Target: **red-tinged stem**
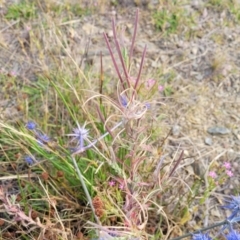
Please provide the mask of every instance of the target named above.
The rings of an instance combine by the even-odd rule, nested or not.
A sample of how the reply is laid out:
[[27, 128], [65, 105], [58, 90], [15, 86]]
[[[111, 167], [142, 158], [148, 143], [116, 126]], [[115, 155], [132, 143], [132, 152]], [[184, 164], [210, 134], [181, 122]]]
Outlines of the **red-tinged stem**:
[[140, 67], [136, 81], [134, 86], [134, 90], [138, 89], [137, 88], [137, 86], [139, 82], [143, 66], [144, 59], [146, 54], [146, 50], [147, 48], [145, 45], [144, 50], [142, 56]]
[[137, 8], [136, 14], [134, 26], [134, 35], [133, 33], [132, 41], [130, 49], [129, 60], [129, 64], [128, 68], [130, 69], [130, 65], [133, 54], [134, 46], [135, 41], [136, 37], [138, 23], [138, 19], [139, 11]]
[[[103, 68], [102, 55], [102, 51], [100, 54], [100, 69], [99, 84], [99, 92], [102, 96], [103, 82], [103, 76], [104, 78], [103, 73]], [[102, 104], [102, 98], [100, 98], [100, 104]]]
[[[99, 115], [100, 119], [101, 120], [104, 125], [105, 123], [105, 119], [100, 110], [98, 106], [97, 107], [97, 111]], [[109, 135], [110, 134], [113, 139], [114, 137], [113, 133], [112, 133], [110, 128], [107, 126], [105, 126], [107, 131], [108, 133], [109, 131]]]
[[172, 170], [171, 171], [169, 175], [170, 178], [174, 172], [182, 159], [184, 151], [182, 151], [179, 158], [176, 163]]
[[104, 32], [104, 37], [109, 51], [113, 62], [115, 68], [117, 73], [122, 85], [124, 90], [125, 90], [124, 84], [123, 80], [119, 71], [119, 68], [118, 67], [115, 59], [111, 48], [107, 37], [105, 33]]
[[130, 87], [129, 77], [124, 61], [124, 59], [123, 59], [120, 47], [117, 37], [116, 30], [115, 22], [113, 18], [112, 22], [112, 26], [114, 38], [115, 44], [119, 58], [121, 62], [121, 63], [125, 76], [126, 79], [128, 84], [128, 87]]

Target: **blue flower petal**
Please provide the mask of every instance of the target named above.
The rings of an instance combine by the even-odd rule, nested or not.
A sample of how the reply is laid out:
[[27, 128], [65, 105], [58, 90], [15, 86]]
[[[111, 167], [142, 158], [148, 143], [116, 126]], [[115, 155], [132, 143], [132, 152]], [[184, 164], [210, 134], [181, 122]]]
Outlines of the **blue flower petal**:
[[25, 156], [24, 159], [29, 165], [32, 165], [34, 162], [33, 158], [29, 156]]
[[197, 233], [199, 234], [195, 234], [192, 236], [192, 240], [211, 240], [211, 236], [210, 238], [208, 234]]
[[233, 230], [227, 235], [226, 234], [226, 239], [229, 240], [240, 240], [240, 234], [237, 232]]
[[29, 130], [34, 130], [36, 127], [36, 123], [32, 121], [28, 121], [26, 125], [26, 128]]

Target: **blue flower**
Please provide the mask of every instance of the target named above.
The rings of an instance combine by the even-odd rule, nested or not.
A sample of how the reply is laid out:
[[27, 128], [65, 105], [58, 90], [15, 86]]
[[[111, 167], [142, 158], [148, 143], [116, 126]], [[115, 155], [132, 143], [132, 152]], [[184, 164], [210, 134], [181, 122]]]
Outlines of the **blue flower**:
[[37, 135], [38, 140], [42, 142], [42, 143], [46, 143], [50, 141], [50, 137], [45, 134], [39, 133]]
[[208, 234], [197, 233], [199, 234], [195, 234], [192, 236], [192, 240], [211, 240], [211, 236], [210, 238]]
[[36, 126], [36, 123], [32, 121], [28, 121], [26, 125], [26, 128], [29, 130], [35, 130]]
[[126, 108], [128, 104], [128, 102], [126, 96], [124, 95], [122, 96], [121, 94], [120, 99], [121, 105]]
[[223, 206], [223, 208], [228, 209], [230, 210], [232, 214], [231, 215], [231, 216], [227, 218], [230, 220], [232, 220], [234, 217], [239, 215], [240, 211], [240, 196], [232, 196], [232, 198], [229, 202], [228, 200], [228, 204]]
[[149, 109], [151, 108], [151, 104], [149, 103], [145, 103], [146, 108]]
[[42, 147], [47, 144], [51, 140], [49, 136], [45, 134], [38, 131], [35, 131], [37, 143]]
[[77, 122], [77, 128], [73, 129], [73, 133], [67, 135], [73, 137], [72, 141], [76, 141], [77, 145], [78, 146], [74, 149], [77, 150], [75, 151], [84, 150], [84, 142], [88, 137], [89, 130], [85, 128], [85, 123], [82, 128]]
[[226, 234], [226, 239], [229, 240], [240, 240], [240, 234], [237, 232], [233, 230], [227, 235]]
[[30, 165], [32, 165], [34, 163], [34, 159], [31, 157], [27, 155], [27, 156], [24, 157], [24, 160]]

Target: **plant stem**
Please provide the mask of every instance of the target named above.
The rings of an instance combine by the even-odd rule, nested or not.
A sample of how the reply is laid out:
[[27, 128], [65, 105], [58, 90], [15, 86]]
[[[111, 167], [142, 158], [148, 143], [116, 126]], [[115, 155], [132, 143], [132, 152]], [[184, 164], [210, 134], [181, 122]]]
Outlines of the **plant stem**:
[[99, 219], [95, 213], [95, 211], [92, 201], [91, 197], [87, 188], [81, 172], [74, 157], [72, 156], [71, 156], [75, 169], [78, 175], [82, 186], [85, 194], [90, 205], [92, 211], [94, 215], [95, 219], [97, 223], [97, 224], [101, 226], [101, 223]]

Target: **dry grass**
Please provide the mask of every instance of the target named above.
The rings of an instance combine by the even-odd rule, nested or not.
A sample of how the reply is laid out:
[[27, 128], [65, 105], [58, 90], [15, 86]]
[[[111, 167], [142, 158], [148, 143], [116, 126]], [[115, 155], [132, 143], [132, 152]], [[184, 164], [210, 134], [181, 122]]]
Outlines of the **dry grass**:
[[[222, 219], [203, 214], [217, 208], [224, 195], [209, 179], [208, 172], [214, 169], [220, 169], [223, 161], [236, 159], [238, 149], [232, 136], [229, 142], [226, 137], [213, 137], [214, 144], [208, 147], [204, 143], [207, 127], [214, 125], [221, 125], [237, 131], [240, 120], [238, 116], [239, 98], [233, 87], [226, 91], [233, 82], [234, 76], [239, 81], [234, 71], [238, 71], [236, 58], [231, 55], [232, 47], [227, 46], [224, 35], [219, 39], [217, 32], [222, 32], [222, 26], [232, 26], [237, 20], [237, 12], [233, 12], [235, 5], [227, 1], [220, 3], [214, 1], [193, 10], [189, 16], [183, 5], [160, 1], [158, 8], [151, 9], [152, 19], [143, 4], [137, 3], [142, 9], [142, 16], [139, 21], [141, 30], [140, 35], [155, 43], [160, 39], [160, 53], [151, 52], [156, 55], [155, 62], [161, 61], [161, 65], [157, 69], [151, 66], [152, 58], [147, 55], [141, 78], [136, 80], [138, 71], [141, 66], [141, 44], [136, 48], [130, 65], [127, 55], [123, 55], [123, 59], [130, 73], [128, 78], [124, 78], [124, 68], [121, 68], [121, 58], [117, 60], [117, 65], [122, 73], [124, 84], [118, 77], [112, 65], [111, 56], [117, 57], [117, 50], [111, 30], [111, 18], [117, 18], [117, 30], [121, 46], [130, 47], [134, 24], [130, 22], [132, 10], [119, 5], [113, 10], [107, 1], [99, 1], [96, 6], [93, 1], [68, 1], [56, 2], [52, 0], [45, 3], [38, 1], [2, 2], [0, 29], [1, 66], [0, 79], [0, 171], [1, 191], [0, 236], [4, 239], [91, 239], [97, 236], [106, 239], [170, 239]], [[89, 130], [89, 138], [85, 141], [92, 146], [82, 153], [82, 149], [72, 154], [69, 150], [75, 147], [75, 142], [70, 140], [68, 134], [77, 127], [77, 123]], [[214, 19], [225, 10], [233, 15], [229, 18], [223, 14], [222, 25], [218, 24], [216, 30], [197, 29], [198, 18], [205, 16], [204, 9], [210, 9], [209, 18]], [[25, 125], [30, 119], [37, 123], [37, 131], [28, 131]], [[149, 38], [145, 34], [143, 26], [148, 26], [149, 21], [154, 35]], [[102, 35], [103, 28], [114, 54], [109, 54], [107, 46]], [[88, 200], [84, 187], [79, 181], [78, 168], [90, 195]], [[39, 132], [47, 134], [51, 140], [40, 143]], [[145, 82], [151, 79], [156, 79], [156, 84], [149, 91]], [[23, 160], [27, 154], [34, 159], [33, 165], [29, 165]], [[208, 46], [194, 55], [194, 46]], [[129, 100], [125, 109], [121, 101], [126, 95]], [[121, 33], [124, 25], [131, 32]], [[159, 93], [158, 84], [163, 85], [164, 91]], [[173, 130], [175, 125], [181, 130], [175, 134]], [[95, 211], [91, 211], [89, 204], [91, 200]], [[103, 71], [101, 67], [101, 56], [99, 49], [102, 51]], [[178, 55], [173, 54], [186, 44]], [[201, 80], [196, 80], [196, 74], [200, 74]], [[120, 17], [128, 12], [130, 17]], [[238, 192], [238, 188], [234, 185], [233, 191]], [[72, 164], [73, 154], [76, 162]], [[198, 44], [198, 38], [204, 39]], [[119, 237], [112, 237], [113, 232]], [[206, 23], [206, 27], [214, 28]], [[108, 135], [101, 137], [106, 131]], [[224, 182], [223, 187], [230, 183]], [[168, 56], [162, 59], [162, 54]], [[146, 107], [150, 102], [151, 108]]]

